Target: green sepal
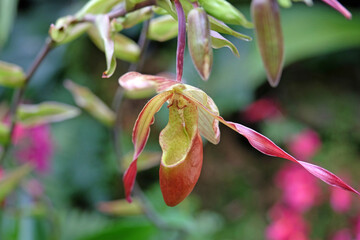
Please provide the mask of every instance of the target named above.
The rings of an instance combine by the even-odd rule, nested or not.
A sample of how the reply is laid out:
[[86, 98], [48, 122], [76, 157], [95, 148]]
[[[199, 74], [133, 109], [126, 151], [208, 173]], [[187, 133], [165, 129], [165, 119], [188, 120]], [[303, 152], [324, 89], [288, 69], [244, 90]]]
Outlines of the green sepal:
[[101, 14], [109, 12], [113, 7], [120, 3], [124, 2], [124, 0], [89, 0], [86, 5], [76, 13], [76, 16], [79, 20], [87, 14]]

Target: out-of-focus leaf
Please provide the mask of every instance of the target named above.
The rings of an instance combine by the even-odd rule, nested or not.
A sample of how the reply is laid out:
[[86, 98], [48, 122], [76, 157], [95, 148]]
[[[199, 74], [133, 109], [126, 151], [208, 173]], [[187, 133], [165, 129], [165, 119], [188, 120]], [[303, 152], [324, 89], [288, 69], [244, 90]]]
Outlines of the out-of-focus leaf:
[[208, 13], [214, 17], [226, 23], [231, 24], [241, 25], [247, 28], [252, 28], [252, 25], [238, 9], [225, 0], [199, 0], [200, 5], [205, 9], [207, 13]]
[[157, 41], [163, 42], [171, 39], [177, 36], [178, 32], [178, 24], [176, 20], [174, 20], [174, 18], [169, 15], [165, 15], [151, 20], [148, 33], [148, 38]]
[[45, 102], [38, 104], [21, 104], [18, 110], [17, 115], [18, 118], [21, 123], [27, 126], [32, 126], [46, 123], [63, 121], [74, 117], [80, 114], [80, 110], [77, 108], [66, 104], [55, 102]]
[[96, 27], [102, 40], [106, 57], [106, 60], [107, 68], [102, 77], [107, 78], [111, 77], [114, 72], [116, 68], [116, 60], [114, 54], [114, 42], [111, 30], [110, 20], [108, 15], [98, 15], [96, 18]]
[[269, 83], [272, 87], [276, 87], [279, 83], [282, 72], [284, 56], [284, 44], [282, 30], [281, 28], [280, 15], [278, 4], [276, 0], [252, 0], [251, 7], [251, 11], [255, 27], [256, 36], [256, 40], [259, 48], [264, 66], [266, 70]]
[[[137, 163], [137, 170], [140, 171], [146, 170], [155, 166], [159, 165], [161, 157], [161, 153], [159, 152], [148, 152], [144, 151], [139, 157]], [[122, 160], [121, 161], [121, 169], [127, 169], [130, 165], [133, 159], [132, 160], [133, 154], [133, 152], [129, 152], [131, 153], [126, 154]]]
[[32, 169], [32, 167], [26, 164], [9, 173], [5, 173], [5, 177], [1, 178], [0, 183], [0, 202], [4, 200], [6, 197], [8, 195], [13, 191], [24, 177], [28, 174], [29, 174]]
[[102, 123], [108, 126], [113, 126], [115, 119], [115, 113], [104, 103], [93, 93], [87, 88], [74, 83], [68, 79], [64, 84], [67, 89], [71, 92], [74, 98], [77, 105], [83, 108], [87, 111], [94, 117]]
[[239, 52], [235, 45], [231, 42], [215, 31], [213, 31], [211, 30], [210, 32], [212, 39], [211, 41], [212, 45], [213, 48], [217, 49], [225, 47], [229, 48], [235, 56], [240, 57]]
[[98, 205], [98, 209], [102, 212], [108, 214], [119, 216], [123, 216], [138, 215], [144, 213], [143, 208], [141, 201], [135, 198], [134, 198], [132, 203], [127, 202], [125, 199], [108, 202], [102, 202]]
[[19, 66], [1, 61], [0, 62], [0, 85], [15, 88], [20, 87], [24, 84], [25, 78], [26, 77], [24, 71]]
[[207, 80], [210, 76], [213, 62], [213, 55], [211, 43], [210, 27], [207, 15], [203, 8], [195, 8], [189, 12], [188, 17], [188, 47], [191, 57], [196, 68], [203, 80]]
[[90, 23], [73, 23], [76, 19], [72, 16], [67, 16], [57, 20], [56, 23], [51, 25], [49, 30], [49, 34], [50, 36], [58, 45], [63, 44], [70, 42], [74, 40], [86, 32], [87, 29], [91, 26]]
[[231, 35], [237, 38], [247, 41], [251, 41], [252, 39], [251, 37], [241, 33], [235, 31], [229, 27], [225, 24], [218, 20], [210, 16], [209, 17], [211, 30], [213, 30], [220, 33]]
[[76, 17], [79, 18], [81, 18], [87, 14], [99, 14], [106, 13], [111, 10], [114, 6], [120, 3], [124, 2], [124, 0], [89, 0], [86, 5], [76, 13]]
[[4, 144], [8, 143], [9, 137], [9, 133], [10, 131], [9, 126], [8, 126], [5, 124], [1, 122], [0, 123], [0, 144]]
[[8, 38], [15, 18], [17, 7], [18, 0], [1, 0], [0, 3], [0, 49], [1, 49], [3, 45], [4, 45]]
[[[135, 62], [138, 60], [140, 53], [140, 49], [138, 45], [132, 40], [121, 34], [117, 33], [114, 36], [114, 54], [116, 58], [131, 62]], [[104, 51], [104, 45], [98, 33], [95, 28], [90, 28], [88, 32], [91, 39], [94, 43], [100, 50]]]

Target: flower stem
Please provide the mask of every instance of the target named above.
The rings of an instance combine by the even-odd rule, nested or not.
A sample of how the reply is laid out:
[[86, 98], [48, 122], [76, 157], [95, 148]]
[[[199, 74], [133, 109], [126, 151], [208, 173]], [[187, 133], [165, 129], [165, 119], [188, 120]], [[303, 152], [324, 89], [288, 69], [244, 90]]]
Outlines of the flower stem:
[[186, 42], [186, 23], [185, 14], [181, 4], [179, 0], [174, 0], [174, 2], [176, 9], [178, 17], [178, 28], [177, 51], [176, 72], [176, 80], [181, 83], [182, 79], [183, 71], [184, 53]]
[[16, 118], [16, 113], [21, 102], [22, 102], [25, 91], [32, 77], [44, 59], [53, 47], [54, 46], [54, 42], [49, 38], [47, 38], [43, 47], [39, 53], [38, 54], [33, 63], [29, 69], [26, 75], [23, 86], [15, 90], [12, 101], [9, 113], [10, 126], [9, 137], [7, 144], [5, 145], [0, 157], [0, 165], [2, 165], [5, 158], [11, 146], [12, 142], [12, 137], [17, 119]]

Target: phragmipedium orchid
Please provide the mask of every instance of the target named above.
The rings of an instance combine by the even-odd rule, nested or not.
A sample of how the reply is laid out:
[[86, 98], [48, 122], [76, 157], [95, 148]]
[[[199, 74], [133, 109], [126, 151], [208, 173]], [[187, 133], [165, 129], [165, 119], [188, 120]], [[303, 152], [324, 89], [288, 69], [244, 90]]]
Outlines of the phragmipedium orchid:
[[[131, 193], [134, 186], [137, 170], [137, 160], [144, 149], [150, 133], [150, 127], [154, 121], [154, 116], [167, 101], [169, 113], [169, 120], [167, 125], [160, 134], [159, 142], [162, 149], [162, 155], [159, 174], [161, 189], [165, 203], [169, 206], [176, 206], [190, 194], [199, 178], [203, 161], [203, 155], [202, 136], [214, 145], [220, 141], [219, 121], [245, 137], [254, 148], [266, 155], [283, 158], [298, 164], [313, 175], [326, 183], [355, 193], [360, 195], [360, 193], [347, 184], [334, 174], [314, 164], [298, 160], [283, 150], [265, 136], [241, 124], [227, 121], [220, 116], [218, 109], [214, 102], [206, 93], [199, 89], [182, 83], [183, 64], [186, 36], [186, 18], [180, 0], [174, 0], [178, 21], [178, 42], [176, 68], [176, 81], [162, 76], [145, 75], [135, 72], [130, 72], [120, 77], [119, 84], [128, 91], [139, 91], [155, 89], [157, 93], [145, 106], [140, 113], [133, 129], [132, 139], [134, 146], [134, 153], [133, 160], [124, 174], [123, 179], [125, 189], [126, 199], [131, 203]], [[204, 10], [194, 3], [194, 8], [190, 12], [187, 19], [188, 29], [189, 49], [194, 65], [204, 80], [209, 77], [212, 63], [211, 36], [208, 19]]]
[[267, 155], [286, 159], [298, 164], [313, 175], [326, 183], [355, 193], [360, 195], [360, 193], [329, 171], [311, 163], [300, 161], [287, 153], [266, 137], [255, 131], [241, 124], [227, 121], [221, 117], [214, 102], [206, 93], [199, 89], [161, 76], [145, 75], [131, 71], [120, 78], [119, 82], [122, 87], [129, 91], [142, 90], [148, 88], [155, 88], [158, 94], [147, 103], [139, 115], [134, 127], [132, 138], [135, 150], [132, 162], [123, 177], [127, 200], [131, 201], [131, 192], [134, 185], [137, 169], [136, 165], [137, 159], [145, 147], [150, 131], [150, 126], [154, 121], [154, 114], [167, 102], [169, 110], [169, 123], [160, 134], [160, 144], [163, 151], [160, 167], [160, 185], [164, 199], [167, 205], [174, 206], [181, 202], [193, 189], [200, 175], [203, 158], [202, 141], [200, 135], [213, 144], [217, 144], [220, 140], [219, 121], [245, 137], [254, 148]]

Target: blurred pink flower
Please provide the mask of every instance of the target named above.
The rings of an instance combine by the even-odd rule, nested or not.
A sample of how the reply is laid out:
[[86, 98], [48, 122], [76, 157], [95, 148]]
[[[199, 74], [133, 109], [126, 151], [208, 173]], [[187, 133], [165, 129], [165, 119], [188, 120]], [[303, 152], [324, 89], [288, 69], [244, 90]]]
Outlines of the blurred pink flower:
[[330, 201], [331, 207], [332, 207], [334, 211], [341, 213], [345, 212], [349, 210], [351, 206], [352, 197], [350, 193], [349, 195], [348, 192], [341, 190], [343, 189], [337, 188], [331, 188]]
[[351, 233], [352, 232], [348, 229], [342, 229], [338, 231], [333, 235], [332, 240], [351, 240], [353, 239]]
[[32, 127], [26, 127], [22, 125], [18, 124], [14, 130], [13, 141], [15, 148], [15, 155], [21, 162], [25, 162], [32, 163], [38, 171], [43, 173], [49, 170], [50, 166], [50, 160], [52, 156], [53, 152], [53, 145], [51, 137], [50, 127], [47, 125], [40, 125]]
[[305, 171], [301, 168], [295, 165], [290, 164], [286, 164], [277, 174], [275, 177], [275, 183], [279, 188], [283, 190], [282, 201], [290, 207], [296, 211], [303, 212], [307, 210], [313, 206], [319, 203], [320, 189], [316, 181], [312, 176], [312, 175]]
[[25, 188], [29, 194], [31, 196], [35, 199], [39, 199], [43, 194], [44, 189], [43, 188], [42, 184], [37, 180], [36, 179], [32, 179], [25, 183]]
[[273, 207], [270, 212], [270, 218], [272, 219], [272, 223], [267, 227], [266, 232], [266, 239], [271, 240], [309, 240], [308, 234], [309, 228], [306, 222], [299, 213], [291, 209], [279, 204]]
[[264, 98], [256, 101], [251, 104], [247, 107], [243, 113], [245, 120], [251, 123], [255, 123], [263, 120], [268, 119], [274, 118], [281, 115], [280, 107], [279, 106], [275, 101], [275, 100], [268, 98]]
[[307, 129], [294, 136], [289, 142], [288, 145], [289, 151], [297, 158], [301, 160], [310, 160], [316, 153], [320, 148], [321, 146], [321, 141], [317, 133], [311, 129]]

